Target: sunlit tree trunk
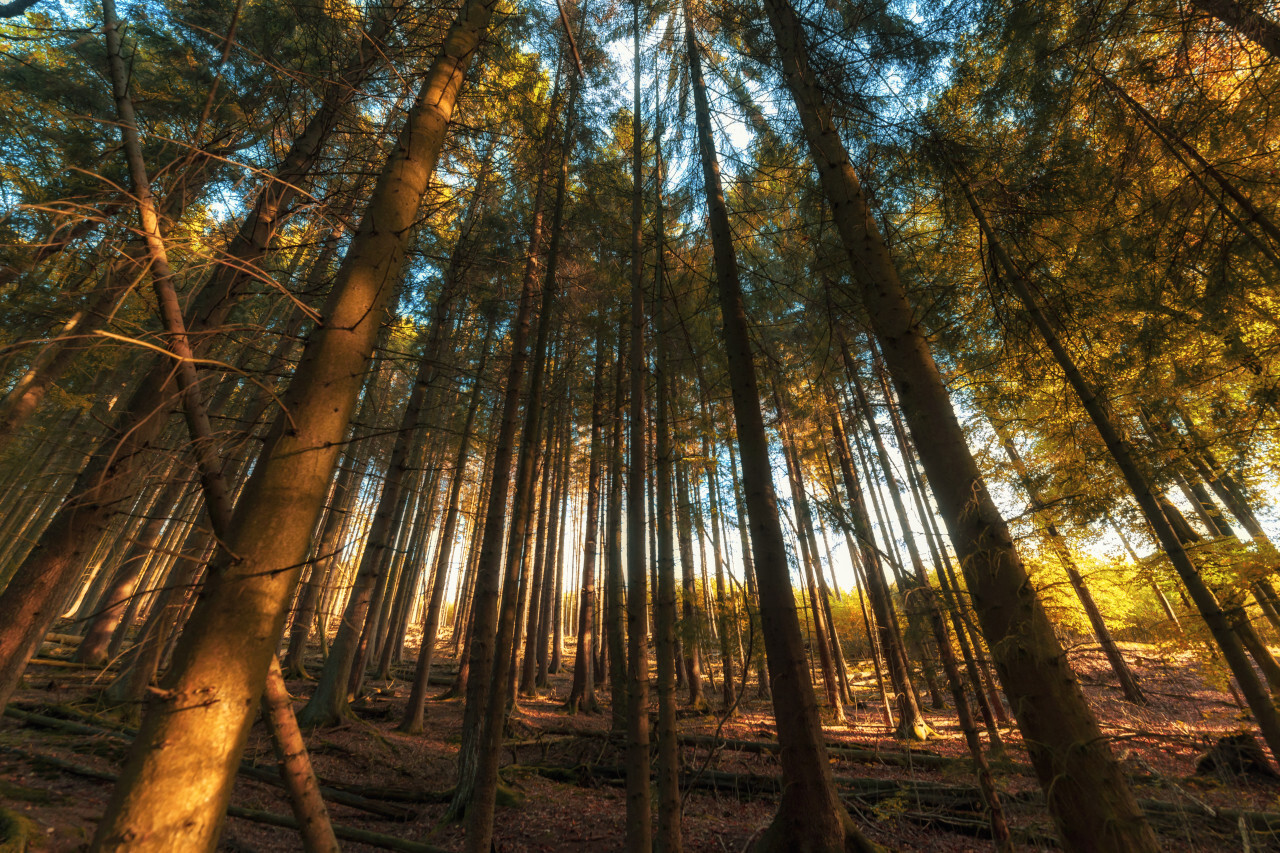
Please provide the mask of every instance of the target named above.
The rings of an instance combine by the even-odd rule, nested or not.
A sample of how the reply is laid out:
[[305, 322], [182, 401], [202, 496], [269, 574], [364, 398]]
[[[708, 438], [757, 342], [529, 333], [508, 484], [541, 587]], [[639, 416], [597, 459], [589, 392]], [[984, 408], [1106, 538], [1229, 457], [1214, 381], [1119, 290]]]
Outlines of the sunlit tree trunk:
[[[33, 650], [57, 614], [56, 607], [63, 600], [117, 506], [135, 486], [135, 473], [150, 453], [178, 399], [172, 393], [183, 364], [152, 359], [144, 362], [144, 376], [115, 420], [112, 436], [101, 442], [78, 477], [74, 488], [0, 597], [0, 606], [21, 616], [0, 627], [0, 704], [6, 703]], [[208, 331], [222, 324], [247, 282], [253, 280], [250, 270], [266, 250], [276, 229], [278, 213], [298, 191], [328, 138], [341, 107], [351, 93], [347, 84], [363, 78], [344, 78], [334, 106], [320, 110], [297, 139], [244, 220], [237, 236], [223, 253], [226, 261], [200, 290], [184, 323], [189, 335]], [[373, 55], [356, 64], [366, 69]]]
[[230, 796], [232, 780], [299, 575], [383, 317], [391, 299], [466, 70], [489, 23], [494, 6], [490, 0], [470, 0], [463, 5], [423, 83], [370, 200], [369, 207], [337, 276], [319, 328], [306, 346], [283, 403], [289, 417], [278, 418], [252, 476], [240, 498], [224, 543], [176, 650], [172, 666], [144, 719], [92, 844], [93, 850], [211, 850], [215, 846]]
[[295, 817], [298, 821], [305, 853], [337, 853], [340, 849], [314, 772], [307, 757], [306, 745], [297, 723], [279, 662], [273, 657], [270, 663], [261, 700], [263, 715], [267, 717], [275, 732], [283, 733], [273, 738], [273, 746]]

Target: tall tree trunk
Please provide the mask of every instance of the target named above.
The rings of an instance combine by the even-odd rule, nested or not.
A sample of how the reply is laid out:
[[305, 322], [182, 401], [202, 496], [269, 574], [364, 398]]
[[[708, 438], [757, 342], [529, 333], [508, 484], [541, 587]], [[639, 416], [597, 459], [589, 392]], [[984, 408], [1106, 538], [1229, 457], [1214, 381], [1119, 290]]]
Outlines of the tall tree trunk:
[[[912, 447], [905, 431], [899, 423], [895, 409], [895, 424], [903, 450], [906, 469], [919, 515], [924, 522], [926, 541], [930, 549], [939, 585], [950, 617], [950, 621], [961, 649], [966, 671], [981, 712], [993, 752], [1002, 752], [1004, 747], [997, 723], [997, 715], [992, 705], [1000, 700], [984, 689], [984, 682], [971, 647], [964, 620], [961, 615], [959, 595], [952, 596], [948, 576], [951, 570], [950, 558], [925, 491], [926, 485], [917, 467]], [[981, 642], [975, 635], [974, 643]]]
[[784, 785], [777, 815], [755, 845], [758, 851], [840, 851], [877, 849], [856, 827], [837, 796], [823, 738], [816, 698], [805, 670], [803, 642], [790, 581], [785, 545], [773, 486], [768, 443], [732, 233], [723, 192], [700, 53], [689, 4], [684, 3], [685, 42], [694, 102], [699, 148], [729, 376], [760, 601], [760, 611], [770, 676]]
[[372, 614], [375, 620], [387, 585], [392, 549], [413, 495], [411, 472], [419, 439], [423, 411], [435, 395], [433, 386], [438, 370], [437, 359], [452, 323], [453, 302], [460, 289], [458, 282], [445, 281], [434, 309], [434, 314], [408, 400], [402, 413], [381, 490], [367, 535], [366, 542], [336, 636], [314, 692], [298, 715], [300, 724], [306, 727], [335, 725], [349, 715], [348, 697], [352, 680], [362, 678], [369, 638], [363, 629]]
[[[171, 361], [151, 359], [148, 371], [118, 416], [113, 434], [101, 443], [78, 478], [70, 500], [64, 502], [0, 600], [6, 610], [23, 614], [0, 630], [0, 706], [6, 702], [36, 644], [56, 616], [55, 608], [72, 584], [92, 545], [108, 524], [112, 512], [134, 483], [133, 473], [148, 453], [177, 401], [170, 388], [177, 374]], [[223, 254], [226, 260], [201, 289], [185, 324], [189, 334], [208, 331], [221, 325], [246, 283], [253, 280], [252, 269], [267, 250], [281, 220], [280, 213], [296, 195], [323, 148], [341, 112], [381, 54], [381, 43], [403, 5], [395, 2], [362, 36], [359, 56], [326, 91], [322, 108], [315, 114], [268, 181]], [[10, 598], [22, 601], [10, 609]]]
[[[925, 571], [915, 536], [911, 528], [894, 468], [869, 399], [864, 390], [854, 361], [846, 344], [842, 343], [842, 356], [867, 428], [875, 448], [875, 452], [903, 537], [911, 565], [910, 573], [904, 567], [899, 579], [899, 590], [907, 616], [909, 629], [908, 639], [916, 649], [933, 708], [940, 709], [944, 706], [932, 658], [926, 645], [919, 597], [913, 594], [925, 577]], [[889, 389], [885, 383], [883, 390], [887, 406], [891, 406]]]
[[470, 449], [470, 442], [483, 390], [482, 380], [494, 327], [493, 319], [486, 320], [486, 329], [473, 382], [472, 394], [460, 435], [458, 450], [455, 457], [445, 518], [441, 531], [430, 586], [429, 600], [424, 611], [422, 637], [413, 685], [399, 731], [414, 734], [422, 733], [430, 669], [436, 643], [445, 588], [460, 511], [461, 496]]
[[[524, 550], [531, 508], [536, 451], [542, 440], [544, 382], [549, 336], [557, 322], [558, 294], [557, 262], [563, 222], [564, 196], [572, 145], [572, 130], [580, 81], [576, 75], [571, 82], [563, 129], [560, 166], [536, 336], [530, 369], [530, 386], [516, 472], [510, 528], [507, 537], [505, 573], [501, 587], [501, 597], [490, 663], [475, 656], [473, 640], [472, 683], [486, 679], [490, 682], [483, 702], [475, 707], [481, 715], [481, 729], [477, 749], [474, 787], [466, 807], [467, 836], [465, 849], [474, 853], [490, 853], [501, 744], [507, 709], [509, 668], [512, 662], [516, 628], [520, 560]], [[469, 686], [467, 701], [469, 707], [477, 697]], [[509, 376], [518, 387], [521, 377], [514, 373]], [[455, 795], [455, 802], [463, 792], [461, 783]], [[489, 521], [493, 521], [493, 502], [491, 498]], [[501, 529], [502, 518], [495, 520]], [[494, 553], [495, 565], [500, 554]], [[489, 544], [487, 527], [485, 545]], [[477, 631], [475, 641], [483, 636]]]
[[308, 759], [305, 742], [297, 723], [279, 662], [273, 657], [270, 663], [261, 700], [263, 714], [275, 731], [284, 735], [273, 738], [273, 746], [295, 817], [298, 823], [306, 853], [337, 853], [340, 849], [319, 789], [319, 784]]
[[1034, 594], [1003, 519], [986, 490], [906, 292], [871, 215], [863, 190], [809, 65], [807, 38], [788, 0], [764, 0], [784, 79], [795, 106], [864, 306], [875, 331], [932, 484], [946, 518], [992, 651], [1012, 691], [1029, 751], [1065, 846], [1070, 849], [1154, 851], [1158, 846], [1071, 672], [1046, 614]]
[[723, 552], [719, 487], [716, 467], [718, 456], [715, 443], [710, 439], [712, 418], [704, 398], [704, 410], [707, 414], [707, 429], [703, 441], [703, 453], [707, 460], [707, 484], [710, 501], [713, 558], [715, 563], [716, 600], [717, 612], [720, 628], [720, 651], [723, 669], [722, 690], [722, 703], [727, 713], [737, 706], [734, 679], [734, 658], [729, 628], [737, 623], [731, 611], [731, 591], [726, 588]]
[[127, 601], [135, 592], [147, 563], [160, 541], [162, 533], [170, 521], [168, 510], [183, 503], [182, 495], [188, 487], [188, 481], [176, 476], [169, 484], [163, 487], [150, 510], [153, 514], [139, 533], [117, 569], [113, 580], [96, 609], [96, 615], [89, 624], [84, 638], [78, 647], [74, 659], [92, 666], [100, 666], [106, 662], [108, 645], [112, 635], [122, 623]]
[[627, 390], [626, 362], [629, 345], [629, 314], [620, 311], [614, 372], [615, 399], [613, 404], [608, 476], [608, 505], [605, 524], [606, 534], [606, 606], [604, 616], [611, 708], [611, 730], [616, 734], [624, 734], [628, 725], [626, 672], [625, 599], [621, 534], [622, 528], [623, 424]]
[[586, 526], [583, 547], [583, 559], [576, 648], [573, 679], [567, 706], [570, 713], [584, 712], [593, 714], [597, 709], [594, 674], [595, 612], [595, 577], [599, 524], [601, 460], [606, 359], [604, 317], [599, 317], [600, 329], [597, 335], [593, 381], [586, 506], [584, 520]]
[[467, 0], [424, 81], [336, 279], [320, 327], [309, 340], [283, 402], [287, 417], [278, 418], [241, 498], [202, 595], [189, 620], [160, 693], [148, 709], [92, 844], [94, 850], [210, 850], [215, 846], [231, 792], [232, 781], [297, 580], [383, 316], [392, 299], [420, 205], [435, 167], [462, 80], [493, 13], [493, 0]]
[[304, 663], [307, 645], [326, 578], [336, 565], [346, 521], [355, 508], [359, 493], [358, 486], [363, 479], [365, 464], [349, 457], [346, 464], [342, 466], [331, 494], [330, 501], [320, 535], [316, 539], [310, 558], [310, 572], [295, 607], [289, 642], [283, 668], [288, 677], [298, 678], [307, 676]]
[[[654, 298], [656, 366], [656, 451], [654, 465], [657, 542], [657, 583], [654, 592], [654, 649], [657, 673], [657, 756], [656, 761], [658, 818], [654, 849], [666, 853], [678, 853], [682, 848], [681, 825], [681, 799], [679, 787], [680, 753], [677, 737], [675, 668], [677, 651], [676, 646], [675, 522], [673, 510], [676, 457], [672, 411], [673, 387], [669, 298], [663, 279], [662, 209], [660, 200], [655, 210], [655, 233], [658, 258]], [[681, 560], [688, 560], [687, 530], [681, 529]], [[691, 584], [685, 588], [685, 612], [688, 619]], [[697, 648], [697, 638], [686, 635], [686, 647]], [[661, 131], [659, 121], [655, 125], [655, 141], [660, 147]], [[656, 178], [661, 183], [663, 171], [659, 153]], [[690, 674], [691, 687], [694, 683], [694, 669]], [[692, 575], [685, 566], [686, 579]]]
[[[550, 651], [547, 644], [552, 640], [553, 602], [561, 599], [560, 578], [560, 565], [563, 558], [561, 543], [565, 535], [566, 512], [570, 498], [569, 465], [571, 454], [572, 401], [566, 399], [561, 402], [566, 410], [561, 420], [562, 434], [559, 440], [559, 460], [558, 487], [552, 501], [552, 514], [547, 556], [539, 605], [538, 627], [535, 636], [537, 643], [537, 672], [535, 678], [535, 687], [547, 687], [550, 665]], [[566, 358], [562, 373], [566, 378], [572, 372], [573, 360], [572, 354]]]
[[652, 834], [650, 818], [648, 677], [647, 649], [648, 615], [646, 564], [646, 515], [645, 496], [647, 461], [645, 405], [645, 380], [647, 375], [645, 321], [645, 296], [643, 290], [643, 106], [641, 97], [640, 0], [632, 0], [633, 71], [631, 236], [630, 261], [630, 322], [629, 359], [630, 397], [627, 487], [627, 735], [624, 761], [626, 770], [626, 817], [625, 848], [628, 853], [650, 853]]
[[470, 803], [475, 784], [482, 717], [489, 698], [490, 677], [494, 662], [508, 501], [516, 433], [520, 423], [520, 406], [528, 355], [528, 343], [542, 241], [546, 183], [553, 140], [554, 117], [558, 108], [559, 77], [553, 91], [539, 156], [539, 168], [527, 240], [526, 261], [516, 311], [509, 333], [510, 356], [502, 396], [502, 408], [487, 485], [484, 521], [476, 561], [471, 602], [471, 624], [467, 638], [463, 737], [459, 754], [458, 784], [446, 815], [450, 820], [462, 817]]
[[693, 551], [692, 511], [689, 490], [687, 465], [677, 465], [675, 476], [676, 492], [676, 524], [681, 566], [681, 602], [682, 612], [680, 636], [689, 697], [689, 705], [695, 709], [706, 709], [707, 705], [702, 688], [703, 677], [700, 644], [705, 618], [697, 587]]
[[[752, 637], [756, 636], [759, 622], [759, 598], [752, 546], [749, 531], [748, 515], [742, 492], [742, 488], [734, 441], [730, 440], [726, 442], [729, 450], [731, 476], [735, 502], [735, 509], [740, 541], [744, 574], [746, 578], [748, 599], [747, 603], [750, 621]], [[756, 666], [757, 684], [757, 698], [768, 700], [771, 696], [770, 680], [767, 676], [764, 650], [759, 650], [754, 656]]]
[[[545, 577], [550, 548], [552, 507], [557, 496], [559, 460], [558, 453], [559, 411], [552, 412], [541, 467], [540, 486], [534, 530], [537, 545], [525, 556], [530, 576], [522, 584], [517, 607], [523, 622], [517, 624], [514, 651], [518, 652], [523, 641], [524, 652], [521, 664], [520, 693], [527, 695], [536, 695], [535, 684], [541, 594], [545, 585]], [[520, 701], [517, 694], [513, 701]]]
[[844, 427], [836, 408], [832, 406], [829, 411], [834, 443], [845, 486], [854, 537], [858, 542], [864, 568], [867, 592], [878, 633], [879, 646], [883, 653], [898, 710], [897, 736], [922, 740], [928, 738], [929, 728], [921, 712], [910, 683], [910, 674], [902, 638], [897, 628], [892, 611], [893, 604], [889, 592], [861, 486], [855, 474]]
[[819, 663], [828, 703], [834, 712], [837, 722], [844, 723], [845, 717], [831, 644], [831, 632], [833, 628], [828, 622], [822, 596], [815, 578], [814, 565], [817, 560], [809, 539], [812, 527], [812, 518], [804, 488], [804, 482], [786, 410], [783, 406], [780, 395], [775, 388], [774, 401], [778, 416], [778, 423], [797, 522], [796, 533], [804, 575], [809, 594], [809, 602], [813, 620], [813, 644], [817, 646]]

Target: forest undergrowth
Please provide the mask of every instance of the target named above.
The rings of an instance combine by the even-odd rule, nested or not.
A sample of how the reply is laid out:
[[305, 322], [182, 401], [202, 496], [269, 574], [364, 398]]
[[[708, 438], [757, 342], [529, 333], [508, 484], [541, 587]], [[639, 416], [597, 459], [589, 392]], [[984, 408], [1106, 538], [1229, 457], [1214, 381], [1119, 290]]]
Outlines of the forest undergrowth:
[[[1151, 703], [1143, 708], [1123, 701], [1097, 645], [1079, 644], [1070, 651], [1072, 665], [1164, 847], [1170, 851], [1280, 850], [1280, 779], [1219, 769], [1197, 771], [1197, 764], [1219, 740], [1241, 730], [1241, 711], [1227, 692], [1210, 684], [1194, 655], [1137, 643], [1121, 644]], [[387, 836], [381, 845], [344, 840], [345, 851], [398, 849], [412, 853], [460, 849], [464, 836], [462, 824], [443, 820], [456, 774], [463, 708], [461, 698], [431, 700], [422, 736], [396, 732], [412, 684], [413, 666], [406, 663], [391, 681], [373, 684], [348, 723], [308, 733], [307, 745], [321, 785], [373, 801], [365, 808], [329, 801], [333, 824]], [[86, 848], [110, 790], [104, 783], [126, 753], [129, 728], [98, 703], [103, 671], [70, 663], [67, 648], [51, 642], [33, 664], [0, 729], [0, 800], [28, 820], [28, 851], [72, 851]], [[572, 682], [572, 657], [537, 698], [521, 697], [503, 748], [500, 803], [495, 825], [495, 849], [505, 853], [621, 850], [625, 815], [621, 739], [610, 736], [607, 690], [599, 713], [568, 715], [563, 706]], [[909, 748], [882, 724], [870, 665], [851, 660], [857, 703], [842, 726], [825, 717], [823, 729], [841, 797], [874, 841], [908, 851], [986, 851], [990, 843], [965, 745], [951, 708], [923, 710], [937, 737]], [[771, 706], [750, 688], [733, 715], [679, 708], [685, 850], [719, 853], [745, 850], [776, 811], [778, 763], [768, 746], [776, 743]], [[265, 852], [299, 850], [296, 829], [261, 823], [261, 813], [288, 816], [289, 802], [280, 788], [270, 739], [260, 721], [252, 731], [242, 763], [263, 773], [238, 776], [220, 851]], [[1012, 832], [1021, 850], [1057, 849], [1054, 832], [1016, 727], [1005, 726], [1005, 757], [991, 762]], [[436, 697], [444, 693], [458, 666], [442, 649], [431, 675]], [[310, 680], [288, 681], [298, 706], [314, 688]]]

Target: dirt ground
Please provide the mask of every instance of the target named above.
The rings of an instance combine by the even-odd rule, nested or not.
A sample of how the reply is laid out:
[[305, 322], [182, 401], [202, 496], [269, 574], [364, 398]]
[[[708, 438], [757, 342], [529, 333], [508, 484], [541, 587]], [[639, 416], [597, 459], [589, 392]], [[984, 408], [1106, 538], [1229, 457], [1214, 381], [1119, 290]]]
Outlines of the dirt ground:
[[[1195, 762], [1208, 746], [1245, 725], [1231, 696], [1210, 686], [1191, 654], [1164, 655], [1153, 646], [1125, 645], [1151, 704], [1140, 708], [1121, 701], [1097, 649], [1077, 647], [1071, 655], [1095, 708], [1169, 851], [1280, 850], [1280, 782], [1258, 776], [1196, 775]], [[99, 707], [96, 695], [111, 676], [60, 661], [70, 650], [49, 649], [31, 668], [13, 707], [47, 719], [6, 717], [0, 727], [0, 803], [28, 820], [29, 851], [72, 851], [85, 849], [112, 785], [108, 779], [124, 758], [129, 740], [117, 717]], [[609, 713], [569, 716], [561, 708], [571, 683], [568, 665], [536, 699], [522, 699], [503, 758], [503, 778], [516, 800], [497, 811], [495, 843], [500, 852], [621, 850], [625, 805], [615, 770], [621, 763], [619, 743], [608, 738]], [[847, 749], [831, 759], [846, 805], [871, 839], [896, 849], [927, 851], [990, 850], [979, 808], [972, 800], [973, 773], [951, 709], [927, 712], [938, 738], [909, 750], [884, 727], [870, 672], [863, 672], [855, 690], [860, 701], [843, 726], [827, 719], [828, 742]], [[453, 785], [463, 706], [459, 699], [430, 702], [423, 737], [395, 732], [411, 685], [404, 680], [372, 685], [373, 693], [358, 705], [358, 720], [309, 734], [311, 754], [322, 784], [365, 794], [395, 813], [381, 816], [337, 803], [330, 806], [333, 823], [453, 850], [462, 848], [462, 828], [442, 820], [447, 790]], [[684, 800], [684, 844], [687, 851], [726, 853], [742, 852], [768, 823], [776, 806], [776, 755], [697, 743], [681, 747], [688, 788]], [[994, 769], [1020, 849], [1053, 849], [1053, 829], [1015, 729], [1003, 730], [1007, 758]], [[755, 742], [774, 740], [771, 708], [750, 690], [734, 716], [725, 720], [716, 710], [719, 693], [707, 685], [712, 710], [702, 714], [681, 708], [680, 733]], [[230, 816], [219, 848], [228, 851], [281, 851], [301, 849], [294, 830]], [[233, 795], [233, 806], [287, 816], [289, 807], [280, 788], [240, 774]], [[267, 733], [259, 722], [251, 736], [244, 762], [273, 772], [275, 763]], [[289, 682], [299, 702], [311, 691], [311, 681]], [[446, 655], [433, 679], [445, 681], [455, 668]], [[346, 851], [378, 850], [362, 843], [344, 842]], [[71, 722], [61, 729], [46, 718]]]

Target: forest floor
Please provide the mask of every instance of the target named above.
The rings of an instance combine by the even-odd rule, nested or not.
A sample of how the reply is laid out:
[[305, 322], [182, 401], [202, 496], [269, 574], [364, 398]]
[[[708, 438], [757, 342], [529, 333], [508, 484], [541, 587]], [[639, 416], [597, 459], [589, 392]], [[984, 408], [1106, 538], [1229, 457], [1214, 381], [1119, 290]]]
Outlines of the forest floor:
[[[1280, 799], [1280, 781], [1253, 776], [1196, 775], [1196, 760], [1213, 742], [1242, 728], [1240, 711], [1228, 694], [1208, 684], [1196, 659], [1185, 653], [1164, 653], [1152, 646], [1125, 644], [1151, 705], [1140, 708], [1121, 701], [1101, 655], [1089, 646], [1072, 650], [1073, 663], [1166, 848], [1179, 851], [1280, 850], [1280, 813]], [[40, 717], [7, 715], [0, 727], [0, 804], [29, 819], [30, 851], [74, 851], [87, 846], [129, 742], [118, 717], [98, 707], [96, 696], [109, 676], [56, 661], [68, 652], [47, 646], [11, 707]], [[571, 681], [568, 665], [536, 699], [522, 699], [503, 758], [503, 778], [516, 802], [498, 809], [494, 838], [499, 851], [603, 851], [621, 849], [626, 804], [616, 771], [622, 763], [620, 744], [608, 737], [608, 712], [570, 717], [561, 709]], [[900, 850], [938, 851], [989, 850], [970, 763], [951, 708], [927, 711], [938, 738], [909, 749], [884, 727], [870, 674], [863, 673], [856, 690], [860, 702], [843, 726], [826, 719], [834, 773], [849, 810], [873, 840]], [[379, 816], [340, 803], [329, 806], [334, 823], [450, 850], [461, 849], [462, 827], [442, 821], [445, 793], [452, 786], [461, 733], [462, 702], [458, 699], [430, 702], [424, 736], [396, 733], [410, 683], [373, 684], [373, 693], [357, 705], [358, 720], [309, 734], [310, 751], [321, 783], [364, 795], [391, 813]], [[681, 706], [680, 734], [692, 739], [683, 746], [685, 850], [701, 853], [739, 853], [767, 825], [776, 807], [777, 756], [759, 744], [775, 740], [771, 709], [751, 688], [733, 718], [718, 715], [719, 692], [705, 685], [712, 710], [702, 714]], [[993, 768], [1020, 849], [1053, 848], [1053, 829], [1015, 729], [1003, 729], [1007, 758]], [[220, 850], [277, 851], [300, 849], [294, 831], [229, 816]], [[279, 787], [240, 773], [232, 805], [287, 816], [288, 803]], [[260, 721], [251, 734], [244, 761], [268, 779], [276, 766], [268, 737]], [[715, 736], [750, 743], [714, 749], [695, 736]], [[310, 681], [290, 681], [291, 692], [301, 700], [312, 690]], [[445, 682], [455, 665], [445, 657], [432, 680]], [[345, 841], [347, 851], [379, 849]]]

